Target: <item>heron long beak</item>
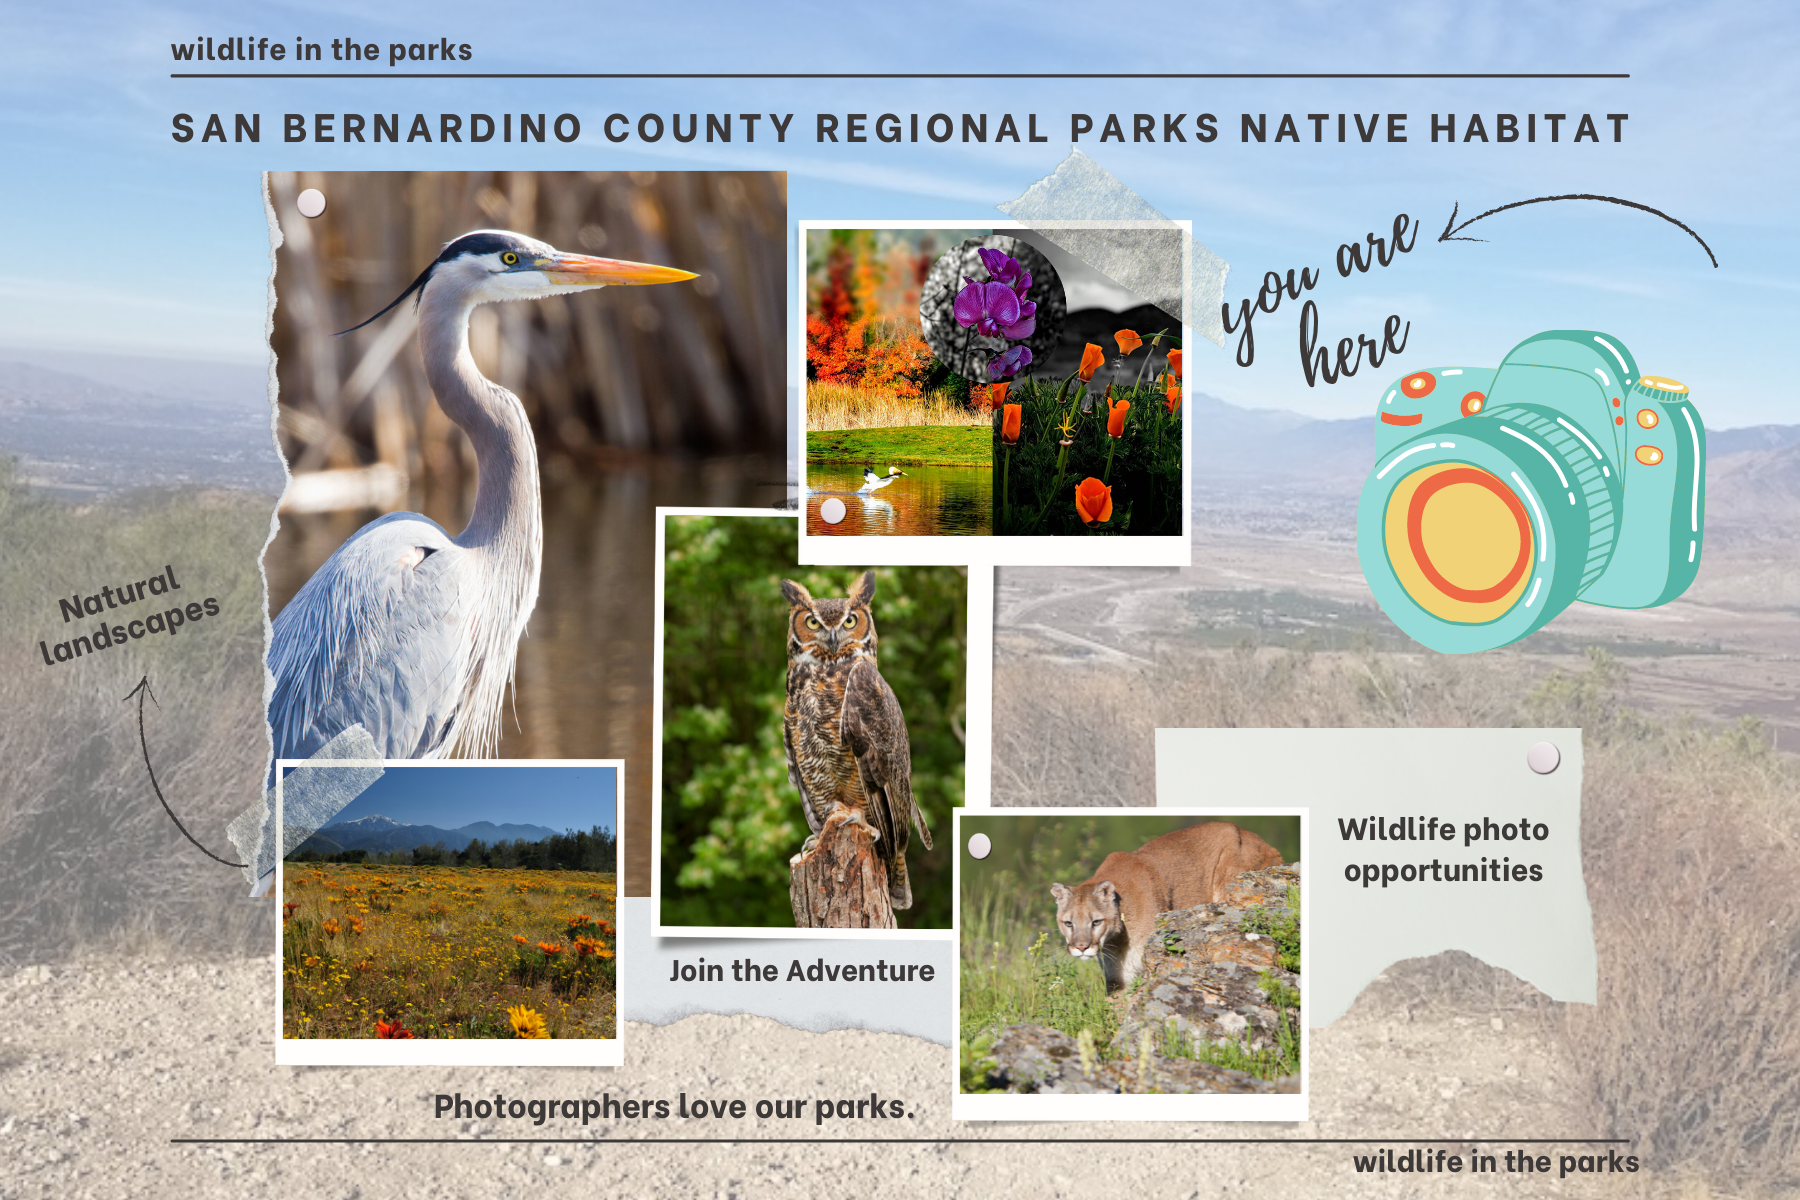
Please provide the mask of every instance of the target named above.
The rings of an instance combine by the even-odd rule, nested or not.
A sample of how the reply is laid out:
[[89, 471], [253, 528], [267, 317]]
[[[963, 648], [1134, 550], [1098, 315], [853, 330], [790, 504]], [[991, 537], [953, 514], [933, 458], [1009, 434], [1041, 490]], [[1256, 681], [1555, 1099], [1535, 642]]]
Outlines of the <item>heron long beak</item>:
[[553, 284], [583, 286], [624, 285], [645, 285], [686, 281], [698, 277], [696, 273], [662, 266], [559, 252], [554, 257], [538, 260], [537, 267]]

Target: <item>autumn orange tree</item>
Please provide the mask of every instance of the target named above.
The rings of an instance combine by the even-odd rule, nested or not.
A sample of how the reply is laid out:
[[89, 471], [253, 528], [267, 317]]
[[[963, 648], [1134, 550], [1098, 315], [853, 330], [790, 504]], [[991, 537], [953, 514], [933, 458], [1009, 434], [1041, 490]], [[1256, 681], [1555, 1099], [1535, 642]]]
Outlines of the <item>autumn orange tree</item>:
[[832, 230], [826, 264], [826, 277], [809, 309], [807, 321], [807, 364], [809, 380], [882, 391], [909, 397], [920, 396], [934, 357], [918, 332], [881, 318], [877, 296], [886, 269], [875, 253], [875, 237], [871, 230]]

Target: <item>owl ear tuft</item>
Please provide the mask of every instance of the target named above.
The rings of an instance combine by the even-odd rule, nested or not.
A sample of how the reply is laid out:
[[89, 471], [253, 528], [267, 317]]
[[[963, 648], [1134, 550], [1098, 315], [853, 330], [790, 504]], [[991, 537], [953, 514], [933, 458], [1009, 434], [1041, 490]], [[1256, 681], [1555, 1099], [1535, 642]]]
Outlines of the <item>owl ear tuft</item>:
[[810, 608], [814, 602], [813, 598], [805, 587], [796, 581], [784, 579], [781, 584], [782, 593], [791, 604]]
[[873, 570], [868, 570], [863, 573], [854, 586], [849, 597], [850, 603], [855, 606], [866, 606], [871, 603], [874, 597], [876, 585]]

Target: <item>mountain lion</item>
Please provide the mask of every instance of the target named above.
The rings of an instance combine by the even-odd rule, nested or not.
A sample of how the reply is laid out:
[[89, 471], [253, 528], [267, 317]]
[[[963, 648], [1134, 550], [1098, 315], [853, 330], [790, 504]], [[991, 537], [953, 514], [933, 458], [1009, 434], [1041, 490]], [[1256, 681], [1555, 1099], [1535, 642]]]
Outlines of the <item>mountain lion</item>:
[[1281, 855], [1260, 837], [1231, 823], [1214, 821], [1192, 826], [1152, 839], [1136, 851], [1111, 853], [1090, 880], [1071, 887], [1056, 882], [1050, 886], [1057, 903], [1057, 919], [1074, 957], [1100, 960], [1109, 993], [1125, 987], [1137, 974], [1158, 914], [1221, 901], [1228, 883], [1240, 873], [1281, 864]]

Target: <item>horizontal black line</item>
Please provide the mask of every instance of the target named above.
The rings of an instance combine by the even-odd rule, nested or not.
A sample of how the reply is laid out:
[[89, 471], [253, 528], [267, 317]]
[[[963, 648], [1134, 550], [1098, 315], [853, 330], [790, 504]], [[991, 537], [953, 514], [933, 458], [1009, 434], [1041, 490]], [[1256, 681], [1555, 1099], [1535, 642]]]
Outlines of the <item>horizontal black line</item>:
[[[286, 73], [264, 72], [191, 72], [170, 74], [171, 79], [568, 79], [631, 80], [994, 80], [992, 72], [968, 73], [552, 73], [296, 72]], [[1486, 79], [1567, 80], [1630, 79], [1630, 73], [1158, 73], [1114, 74], [1014, 73], [1006, 79], [1131, 81], [1136, 80], [1482, 80]]]
[[170, 1137], [170, 1146], [412, 1146], [419, 1144], [451, 1146], [510, 1146], [514, 1144], [548, 1144], [552, 1146], [652, 1146], [656, 1144], [771, 1144], [778, 1146], [805, 1146], [813, 1142], [859, 1146], [1065, 1146], [1069, 1144], [1148, 1146], [1257, 1146], [1261, 1144], [1300, 1146], [1416, 1146], [1422, 1142], [1460, 1146], [1628, 1146], [1630, 1137]]

